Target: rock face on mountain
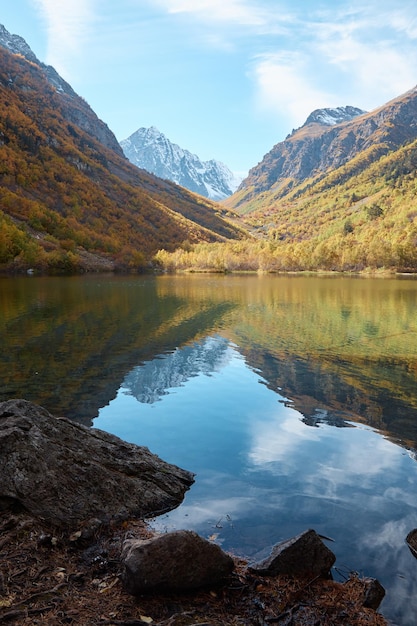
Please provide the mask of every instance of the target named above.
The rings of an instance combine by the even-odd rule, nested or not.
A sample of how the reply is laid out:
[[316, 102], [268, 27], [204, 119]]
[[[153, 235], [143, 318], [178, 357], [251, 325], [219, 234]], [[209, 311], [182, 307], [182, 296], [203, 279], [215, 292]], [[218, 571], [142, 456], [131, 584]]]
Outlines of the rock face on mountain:
[[262, 192], [288, 185], [290, 181], [297, 183], [306, 179], [322, 175], [338, 168], [353, 159], [360, 153], [372, 151], [367, 161], [374, 160], [410, 141], [417, 137], [417, 87], [371, 112], [367, 113], [357, 108], [349, 106], [335, 109], [319, 109], [310, 114], [303, 126], [295, 130], [282, 142], [276, 144], [258, 165], [251, 169], [248, 176], [240, 185], [236, 203], [231, 205], [237, 207]]
[[128, 138], [124, 140], [120, 144], [127, 158], [135, 165], [161, 178], [170, 180], [196, 193], [216, 201], [221, 200], [231, 195], [242, 181], [232, 173], [227, 166], [217, 160], [201, 161], [199, 157], [173, 143], [162, 133], [154, 127], [149, 128], [140, 128]]
[[100, 120], [87, 103], [80, 97], [75, 92], [72, 88], [56, 71], [52, 66], [48, 66], [39, 61], [25, 40], [18, 35], [9, 33], [5, 27], [0, 24], [0, 46], [14, 54], [20, 54], [29, 61], [37, 65], [44, 73], [48, 81], [59, 94], [61, 94], [65, 109], [67, 119], [78, 126], [105, 146], [113, 150], [119, 154], [123, 154], [116, 138], [112, 132], [104, 122]]

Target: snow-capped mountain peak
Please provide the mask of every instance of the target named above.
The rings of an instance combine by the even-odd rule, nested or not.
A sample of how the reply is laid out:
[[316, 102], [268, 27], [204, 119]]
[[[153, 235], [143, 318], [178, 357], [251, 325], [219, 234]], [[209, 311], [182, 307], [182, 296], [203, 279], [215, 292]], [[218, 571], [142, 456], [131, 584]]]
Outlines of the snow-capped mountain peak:
[[26, 58], [30, 61], [40, 64], [37, 58], [28, 45], [24, 39], [18, 35], [13, 34], [9, 33], [5, 27], [0, 23], [0, 45], [5, 48], [9, 50], [12, 54], [20, 54]]
[[233, 174], [226, 165], [216, 160], [203, 161], [196, 155], [171, 142], [168, 138], [155, 127], [140, 128], [128, 138], [119, 142], [127, 158], [138, 167], [146, 170], [161, 178], [170, 180], [192, 191], [209, 198], [218, 201], [230, 196], [238, 187], [242, 178]]
[[343, 107], [315, 109], [308, 117], [303, 126], [313, 123], [317, 123], [328, 126], [332, 126], [344, 122], [349, 121], [359, 115], [366, 113], [367, 112], [357, 107], [349, 106], [345, 106]]

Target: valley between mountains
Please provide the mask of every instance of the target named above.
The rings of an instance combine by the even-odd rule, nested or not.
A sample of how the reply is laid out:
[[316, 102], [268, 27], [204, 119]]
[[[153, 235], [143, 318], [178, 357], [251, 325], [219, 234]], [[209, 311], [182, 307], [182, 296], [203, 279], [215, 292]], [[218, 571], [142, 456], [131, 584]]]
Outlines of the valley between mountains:
[[242, 181], [219, 161], [202, 162], [198, 157], [170, 142], [158, 129], [141, 129], [119, 144], [111, 130], [55, 70], [39, 61], [22, 38], [0, 27], [0, 143], [2, 153], [0, 195], [0, 271], [9, 272], [78, 273], [88, 271], [141, 271], [150, 270], [243, 271], [278, 272], [282, 271], [415, 272], [417, 268], [417, 87], [369, 113], [351, 105], [313, 111], [304, 124], [274, 146]]

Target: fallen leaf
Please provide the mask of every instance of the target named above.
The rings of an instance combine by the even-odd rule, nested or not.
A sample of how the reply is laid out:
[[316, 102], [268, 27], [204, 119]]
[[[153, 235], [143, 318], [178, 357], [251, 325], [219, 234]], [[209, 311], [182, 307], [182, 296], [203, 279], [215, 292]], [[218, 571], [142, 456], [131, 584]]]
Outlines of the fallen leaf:
[[75, 532], [70, 535], [69, 540], [72, 542], [76, 541], [81, 537], [82, 533], [80, 530]]
[[99, 586], [99, 592], [101, 593], [105, 593], [116, 585], [119, 579], [117, 577], [109, 584], [105, 583], [101, 583]]

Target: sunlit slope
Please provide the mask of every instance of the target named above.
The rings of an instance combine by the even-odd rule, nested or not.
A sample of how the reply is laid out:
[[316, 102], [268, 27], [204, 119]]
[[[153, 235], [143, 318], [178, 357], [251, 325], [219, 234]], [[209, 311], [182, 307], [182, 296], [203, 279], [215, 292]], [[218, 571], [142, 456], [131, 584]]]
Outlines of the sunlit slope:
[[[217, 241], [241, 236], [241, 232], [227, 220], [228, 211], [167, 181], [163, 181], [133, 166], [118, 152], [101, 143], [94, 132], [87, 132], [98, 120], [78, 96], [60, 92], [50, 84], [40, 66], [0, 47], [0, 266], [12, 268], [37, 267], [48, 269], [73, 270], [92, 263], [100, 267], [139, 267], [145, 264], [160, 247], [172, 249], [184, 242]], [[82, 127], [77, 124], [77, 119], [82, 117]]]
[[344, 270], [385, 267], [408, 270], [416, 270], [416, 215], [417, 115], [417, 93], [414, 89], [374, 111], [329, 128], [316, 123], [306, 125], [294, 132], [284, 141], [276, 145], [250, 173], [239, 189], [225, 204], [237, 210], [257, 234], [277, 246], [275, 261], [270, 265], [276, 269], [333, 269]]
[[[282, 180], [282, 185], [264, 192], [239, 206], [240, 211], [246, 211], [245, 219], [259, 238], [269, 241], [267, 246], [258, 243], [256, 254], [268, 254], [267, 270], [354, 270], [392, 268], [402, 271], [415, 271], [417, 267], [417, 202], [416, 189], [417, 143], [415, 140], [400, 148], [388, 151], [384, 145], [372, 146], [361, 152], [344, 165], [324, 175], [320, 175], [292, 184]], [[239, 191], [236, 196], [237, 202], [244, 191]]]
[[[293, 132], [283, 141], [275, 145], [264, 157], [260, 163], [251, 169], [247, 177], [242, 183], [237, 194], [226, 201], [229, 206], [240, 207], [240, 212], [246, 212], [248, 203], [256, 197], [274, 191], [276, 196], [282, 197], [301, 182], [323, 176], [347, 164], [362, 153], [367, 153], [368, 164], [383, 155], [417, 139], [417, 87], [371, 112], [358, 115], [349, 120], [330, 125], [312, 114], [303, 126]], [[330, 110], [324, 109], [323, 114]]]

